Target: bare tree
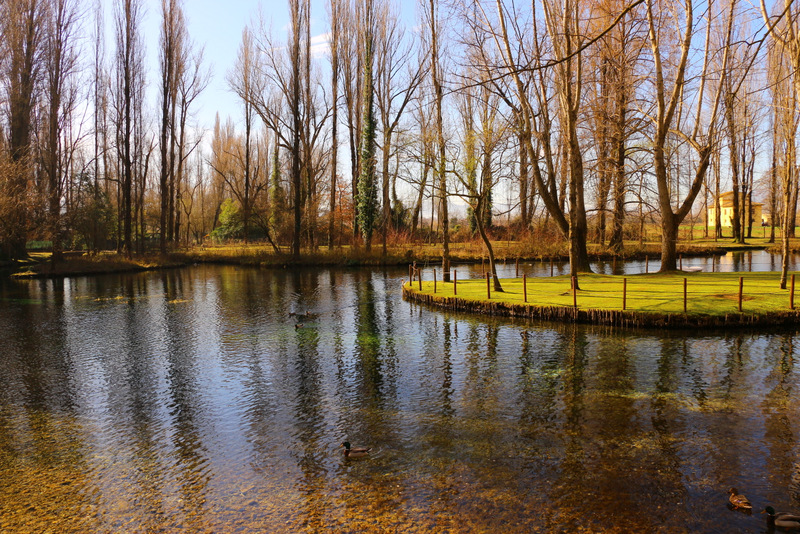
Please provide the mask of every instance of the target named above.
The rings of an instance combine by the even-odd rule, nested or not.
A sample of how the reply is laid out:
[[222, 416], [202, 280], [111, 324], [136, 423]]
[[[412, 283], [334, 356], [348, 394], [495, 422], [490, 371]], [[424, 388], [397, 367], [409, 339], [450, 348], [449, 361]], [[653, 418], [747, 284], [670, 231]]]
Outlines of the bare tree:
[[450, 239], [447, 178], [446, 169], [446, 149], [444, 135], [443, 108], [443, 93], [439, 37], [440, 33], [440, 5], [439, 0], [427, 0], [424, 11], [424, 23], [426, 27], [427, 36], [430, 40], [428, 45], [430, 52], [430, 78], [433, 91], [435, 144], [436, 149], [435, 162], [433, 167], [435, 187], [438, 193], [439, 205], [439, 214], [442, 236], [442, 271], [443, 281], [450, 282]]
[[43, 28], [44, 4], [42, 0], [6, 0], [0, 4], [0, 21], [5, 51], [7, 55], [5, 75], [9, 123], [8, 146], [10, 162], [6, 169], [12, 172], [6, 184], [6, 195], [12, 200], [5, 215], [7, 233], [0, 240], [3, 255], [12, 259], [19, 259], [26, 256], [28, 205], [27, 193], [31, 174], [31, 138], [33, 126], [33, 111], [36, 99], [36, 93], [41, 67], [41, 57], [43, 42]]
[[785, 289], [787, 285], [790, 247], [789, 239], [794, 226], [794, 213], [797, 200], [797, 170], [796, 137], [798, 129], [797, 107], [800, 88], [800, 22], [798, 8], [793, 2], [786, 0], [778, 7], [782, 10], [774, 17], [770, 16], [763, 0], [760, 5], [762, 14], [774, 43], [771, 56], [771, 79], [776, 80], [792, 80], [792, 91], [787, 95], [787, 91], [776, 92], [775, 106], [776, 128], [779, 132], [784, 156], [782, 175], [782, 195], [783, 211], [781, 223], [782, 229], [782, 255], [781, 288]]
[[184, 39], [183, 9], [180, 0], [161, 0], [162, 19], [159, 51], [160, 73], [160, 150], [160, 176], [159, 185], [160, 207], [160, 249], [162, 254], [166, 253], [170, 234], [170, 206], [172, 197], [170, 184], [174, 181], [175, 147], [175, 117], [178, 94], [178, 80], [184, 67], [181, 63], [181, 49]]
[[363, 56], [361, 49], [363, 26], [363, 7], [361, 1], [344, 2], [339, 13], [342, 31], [339, 46], [341, 50], [340, 58], [343, 82], [342, 88], [345, 107], [351, 170], [350, 189], [355, 208], [353, 214], [353, 234], [354, 238], [359, 234], [358, 219], [358, 212], [356, 204], [358, 178], [361, 172], [361, 165], [359, 148], [361, 135], [362, 121], [362, 108]]
[[[655, 130], [652, 142], [653, 170], [657, 188], [662, 230], [661, 272], [675, 271], [677, 267], [677, 239], [679, 226], [691, 210], [695, 199], [703, 184], [716, 138], [717, 119], [724, 80], [720, 80], [712, 98], [706, 99], [705, 91], [712, 49], [710, 15], [707, 19], [701, 68], [696, 77], [699, 83], [696, 109], [692, 117], [682, 117], [685, 93], [690, 90], [690, 59], [696, 44], [694, 40], [697, 29], [694, 6], [692, 0], [670, 2], [670, 9], [681, 16], [667, 17], [663, 7], [652, 0], [647, 1], [648, 36], [654, 75], [652, 79], [656, 109], [653, 118]], [[670, 135], [676, 131], [693, 149], [697, 155], [688, 191], [681, 197], [671, 186], [668, 157], [669, 143], [675, 140]], [[723, 41], [719, 47], [722, 52], [723, 76], [727, 69], [733, 16], [729, 16], [723, 33]], [[662, 49], [676, 34], [680, 35], [678, 49], [670, 52], [668, 57], [663, 55]], [[673, 209], [673, 196], [678, 199], [677, 209]], [[731, 0], [729, 9], [732, 14], [735, 2]], [[666, 22], [673, 21], [674, 27]]]
[[329, 0], [329, 11], [331, 32], [330, 47], [331, 75], [331, 104], [332, 108], [331, 129], [330, 195], [329, 200], [328, 239], [328, 249], [332, 250], [334, 246], [334, 236], [336, 205], [338, 162], [338, 155], [339, 151], [338, 138], [339, 84], [341, 70], [340, 59], [342, 52], [340, 45], [342, 26], [342, 0]]
[[393, 227], [392, 212], [397, 199], [390, 196], [393, 191], [390, 168], [393, 149], [393, 140], [404, 114], [416, 91], [423, 79], [427, 61], [415, 53], [413, 44], [405, 39], [405, 33], [399, 23], [399, 18], [393, 7], [388, 1], [384, 0], [376, 6], [378, 23], [375, 34], [375, 93], [381, 136], [382, 224], [382, 253], [386, 256], [388, 231]]
[[188, 124], [191, 114], [191, 108], [196, 99], [207, 88], [210, 78], [210, 71], [203, 66], [204, 49], [190, 42], [181, 48], [181, 64], [185, 65], [181, 70], [178, 83], [177, 166], [174, 178], [174, 192], [171, 212], [174, 216], [174, 223], [173, 240], [178, 243], [182, 225], [181, 212], [182, 194], [185, 189], [186, 173], [186, 161], [202, 142], [202, 134], [198, 134], [190, 142], [187, 136]]
[[[595, 74], [589, 85], [591, 96], [591, 119], [595, 156], [595, 172], [597, 179], [597, 241], [602, 245], [606, 237], [608, 212], [611, 212], [611, 229], [608, 246], [619, 253], [623, 246], [623, 228], [625, 216], [625, 201], [628, 188], [628, 172], [626, 168], [629, 141], [640, 128], [637, 124], [642, 120], [633, 114], [637, 77], [635, 73], [646, 41], [643, 30], [644, 19], [637, 10], [631, 10], [607, 31], [599, 41], [588, 59]], [[597, 17], [595, 24], [600, 28], [606, 28], [625, 6], [620, 0], [608, 0], [597, 5]]]
[[44, 93], [47, 113], [46, 120], [46, 136], [42, 153], [42, 167], [47, 177], [49, 233], [53, 244], [53, 252], [52, 259], [54, 263], [61, 260], [63, 234], [62, 225], [62, 199], [66, 182], [71, 169], [71, 159], [76, 147], [74, 143], [75, 139], [69, 139], [68, 134], [73, 118], [73, 113], [78, 104], [77, 84], [75, 79], [78, 72], [78, 51], [76, 47], [78, 20], [77, 2], [73, 0], [51, 0], [47, 6], [44, 45], [43, 44], [46, 89]]
[[254, 165], [252, 154], [253, 136], [253, 123], [256, 117], [254, 105], [257, 91], [258, 61], [257, 50], [248, 28], [245, 28], [242, 34], [242, 42], [239, 49], [239, 54], [233, 71], [228, 74], [228, 85], [242, 99], [244, 124], [243, 153], [240, 158], [243, 174], [243, 186], [237, 195], [242, 206], [245, 243], [249, 240], [251, 216], [256, 194], [261, 190], [257, 174], [257, 165]]
[[115, 118], [117, 155], [120, 167], [119, 202], [118, 208], [122, 231], [121, 245], [129, 257], [133, 251], [132, 239], [133, 223], [133, 191], [135, 168], [139, 162], [135, 145], [137, 110], [141, 105], [143, 89], [144, 57], [139, 25], [142, 15], [141, 0], [117, 0], [115, 17], [116, 28], [115, 87]]

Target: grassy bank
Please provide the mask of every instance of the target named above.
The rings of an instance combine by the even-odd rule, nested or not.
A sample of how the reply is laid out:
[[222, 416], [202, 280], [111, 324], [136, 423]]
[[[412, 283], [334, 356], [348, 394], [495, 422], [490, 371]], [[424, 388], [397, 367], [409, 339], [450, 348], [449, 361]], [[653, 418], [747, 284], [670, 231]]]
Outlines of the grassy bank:
[[[405, 265], [414, 261], [433, 263], [441, 261], [441, 243], [408, 242], [388, 246], [385, 256], [379, 244], [368, 251], [363, 247], [343, 246], [330, 250], [326, 247], [303, 251], [299, 258], [293, 258], [286, 247], [277, 252], [263, 243], [210, 245], [181, 249], [164, 256], [153, 252], [128, 259], [124, 255], [108, 252], [91, 255], [78, 252], [67, 253], [62, 261], [53, 266], [49, 252], [31, 252], [29, 258], [22, 262], [8, 262], [0, 267], [3, 273], [13, 273], [18, 277], [56, 277], [118, 272], [128, 272], [171, 267], [195, 263], [212, 263], [277, 268], [293, 266], [383, 266]], [[561, 238], [554, 240], [543, 239], [534, 241], [495, 240], [493, 246], [498, 261], [568, 261], [568, 244]], [[620, 254], [595, 244], [588, 245], [590, 258], [595, 261], [658, 259], [660, 252], [660, 243], [627, 241]], [[678, 252], [684, 257], [718, 255], [741, 248], [764, 248], [765, 242], [753, 240], [746, 246], [733, 244], [728, 240], [699, 240], [694, 242], [678, 244]], [[473, 241], [451, 243], [451, 262], [456, 263], [479, 263], [487, 258], [485, 247], [480, 241]]]
[[15, 278], [42, 278], [128, 272], [134, 272], [158, 269], [179, 267], [185, 265], [186, 261], [179, 256], [169, 255], [165, 256], [151, 255], [135, 256], [129, 259], [123, 255], [112, 253], [103, 253], [95, 255], [67, 255], [60, 261], [53, 265], [50, 253], [37, 253], [31, 255], [25, 262], [19, 263], [11, 276]]
[[[523, 278], [502, 280], [503, 292], [487, 292], [487, 283], [484, 279], [459, 280], [457, 286], [439, 281], [434, 291], [434, 281], [423, 281], [421, 290], [417, 280], [403, 285], [404, 296], [409, 299], [449, 309], [487, 314], [617, 325], [653, 327], [692, 327], [697, 326], [720, 327], [739, 325], [800, 324], [800, 310], [790, 309], [790, 289], [780, 290], [780, 274], [770, 273], [661, 273], [634, 275], [625, 277], [593, 274], [582, 275], [579, 279], [580, 289], [573, 293], [569, 276], [527, 278], [527, 303], [524, 296]], [[739, 284], [742, 277], [742, 312], [739, 311]], [[686, 312], [684, 312], [684, 279], [686, 283]]]

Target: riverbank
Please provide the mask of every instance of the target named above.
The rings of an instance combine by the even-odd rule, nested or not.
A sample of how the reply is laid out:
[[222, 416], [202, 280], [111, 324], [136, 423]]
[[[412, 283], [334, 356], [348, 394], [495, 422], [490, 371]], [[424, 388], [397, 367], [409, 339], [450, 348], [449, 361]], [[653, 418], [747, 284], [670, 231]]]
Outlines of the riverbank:
[[[315, 251], [306, 251], [294, 259], [288, 250], [282, 249], [278, 252], [262, 244], [236, 244], [196, 247], [180, 250], [164, 255], [151, 253], [129, 257], [111, 252], [92, 254], [70, 252], [65, 254], [63, 260], [54, 265], [48, 252], [34, 252], [25, 261], [0, 265], [0, 272], [19, 278], [42, 278], [143, 271], [164, 268], [172, 268], [197, 263], [205, 263], [274, 268], [305, 267], [370, 267], [406, 265], [413, 262], [433, 264], [441, 261], [441, 244], [410, 243], [388, 247], [385, 255], [379, 245], [368, 252], [362, 247], [342, 247], [331, 250], [321, 247]], [[537, 246], [517, 241], [497, 241], [493, 243], [497, 262], [566, 262], [569, 258], [565, 247]], [[661, 246], [657, 243], [640, 244], [631, 242], [619, 253], [595, 245], [589, 248], [591, 261], [604, 261], [659, 260]], [[678, 250], [683, 258], [722, 255], [732, 250], [759, 250], [764, 248], [763, 244], [735, 245], [729, 242], [705, 242], [681, 244]], [[484, 245], [474, 242], [451, 244], [451, 263], [481, 263], [487, 259]]]
[[68, 254], [60, 261], [54, 264], [50, 259], [50, 254], [39, 253], [33, 255], [27, 260], [7, 267], [11, 277], [19, 279], [42, 278], [59, 278], [75, 276], [135, 272], [181, 267], [188, 264], [182, 257], [170, 255], [163, 256], [155, 255], [145, 255], [128, 258], [121, 254], [103, 253], [95, 255], [73, 254]]
[[485, 279], [457, 280], [457, 285], [430, 280], [419, 283], [418, 279], [403, 284], [403, 297], [407, 300], [444, 309], [490, 315], [632, 327], [667, 328], [719, 328], [749, 326], [774, 326], [800, 324], [800, 310], [792, 307], [792, 288], [780, 289], [780, 274], [772, 272], [720, 273], [678, 273], [619, 276], [591, 274], [581, 275], [578, 280], [579, 289], [573, 292], [570, 276], [528, 278], [523, 286], [523, 278], [501, 280], [503, 292], [494, 292]]

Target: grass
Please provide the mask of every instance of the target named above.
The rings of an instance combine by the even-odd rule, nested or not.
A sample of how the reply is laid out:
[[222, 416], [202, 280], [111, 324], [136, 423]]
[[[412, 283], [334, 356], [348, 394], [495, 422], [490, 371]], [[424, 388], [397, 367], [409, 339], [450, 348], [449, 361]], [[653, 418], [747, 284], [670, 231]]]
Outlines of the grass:
[[68, 255], [54, 266], [50, 261], [51, 253], [32, 253], [26, 262], [20, 264], [18, 270], [12, 276], [18, 278], [45, 277], [54, 277], [122, 272], [133, 272], [154, 269], [175, 267], [185, 264], [182, 260], [167, 256], [151, 255], [133, 256], [130, 260], [123, 255], [112, 253], [103, 253], [95, 255]]
[[[684, 273], [666, 274], [658, 273], [627, 276], [626, 311], [659, 314], [684, 314], [683, 285], [687, 280], [687, 314], [703, 316], [723, 316], [738, 312], [739, 278], [743, 278], [743, 313], [758, 315], [790, 311], [790, 289], [780, 290], [780, 274], [772, 272], [758, 273]], [[587, 274], [579, 277], [580, 290], [576, 292], [578, 308], [582, 310], [608, 310], [623, 311], [623, 276]], [[570, 277], [566, 276], [528, 278], [527, 283], [527, 305], [534, 307], [573, 307], [573, 299]], [[491, 298], [487, 300], [487, 282], [482, 279], [458, 280], [457, 298], [476, 303], [492, 302], [513, 305], [524, 305], [522, 278], [501, 280], [504, 292], [491, 292]], [[434, 296], [434, 281], [423, 281], [421, 292], [416, 279], [410, 289], [414, 292]], [[436, 297], [453, 297], [453, 284], [438, 281]]]

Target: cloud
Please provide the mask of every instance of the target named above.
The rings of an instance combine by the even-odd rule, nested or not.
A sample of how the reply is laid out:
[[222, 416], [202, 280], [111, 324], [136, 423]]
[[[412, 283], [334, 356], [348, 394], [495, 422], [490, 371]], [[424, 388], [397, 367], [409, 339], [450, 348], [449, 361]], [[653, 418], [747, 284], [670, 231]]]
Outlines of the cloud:
[[330, 47], [330, 31], [325, 33], [311, 37], [310, 46], [312, 57], [317, 58], [325, 57], [329, 53]]

